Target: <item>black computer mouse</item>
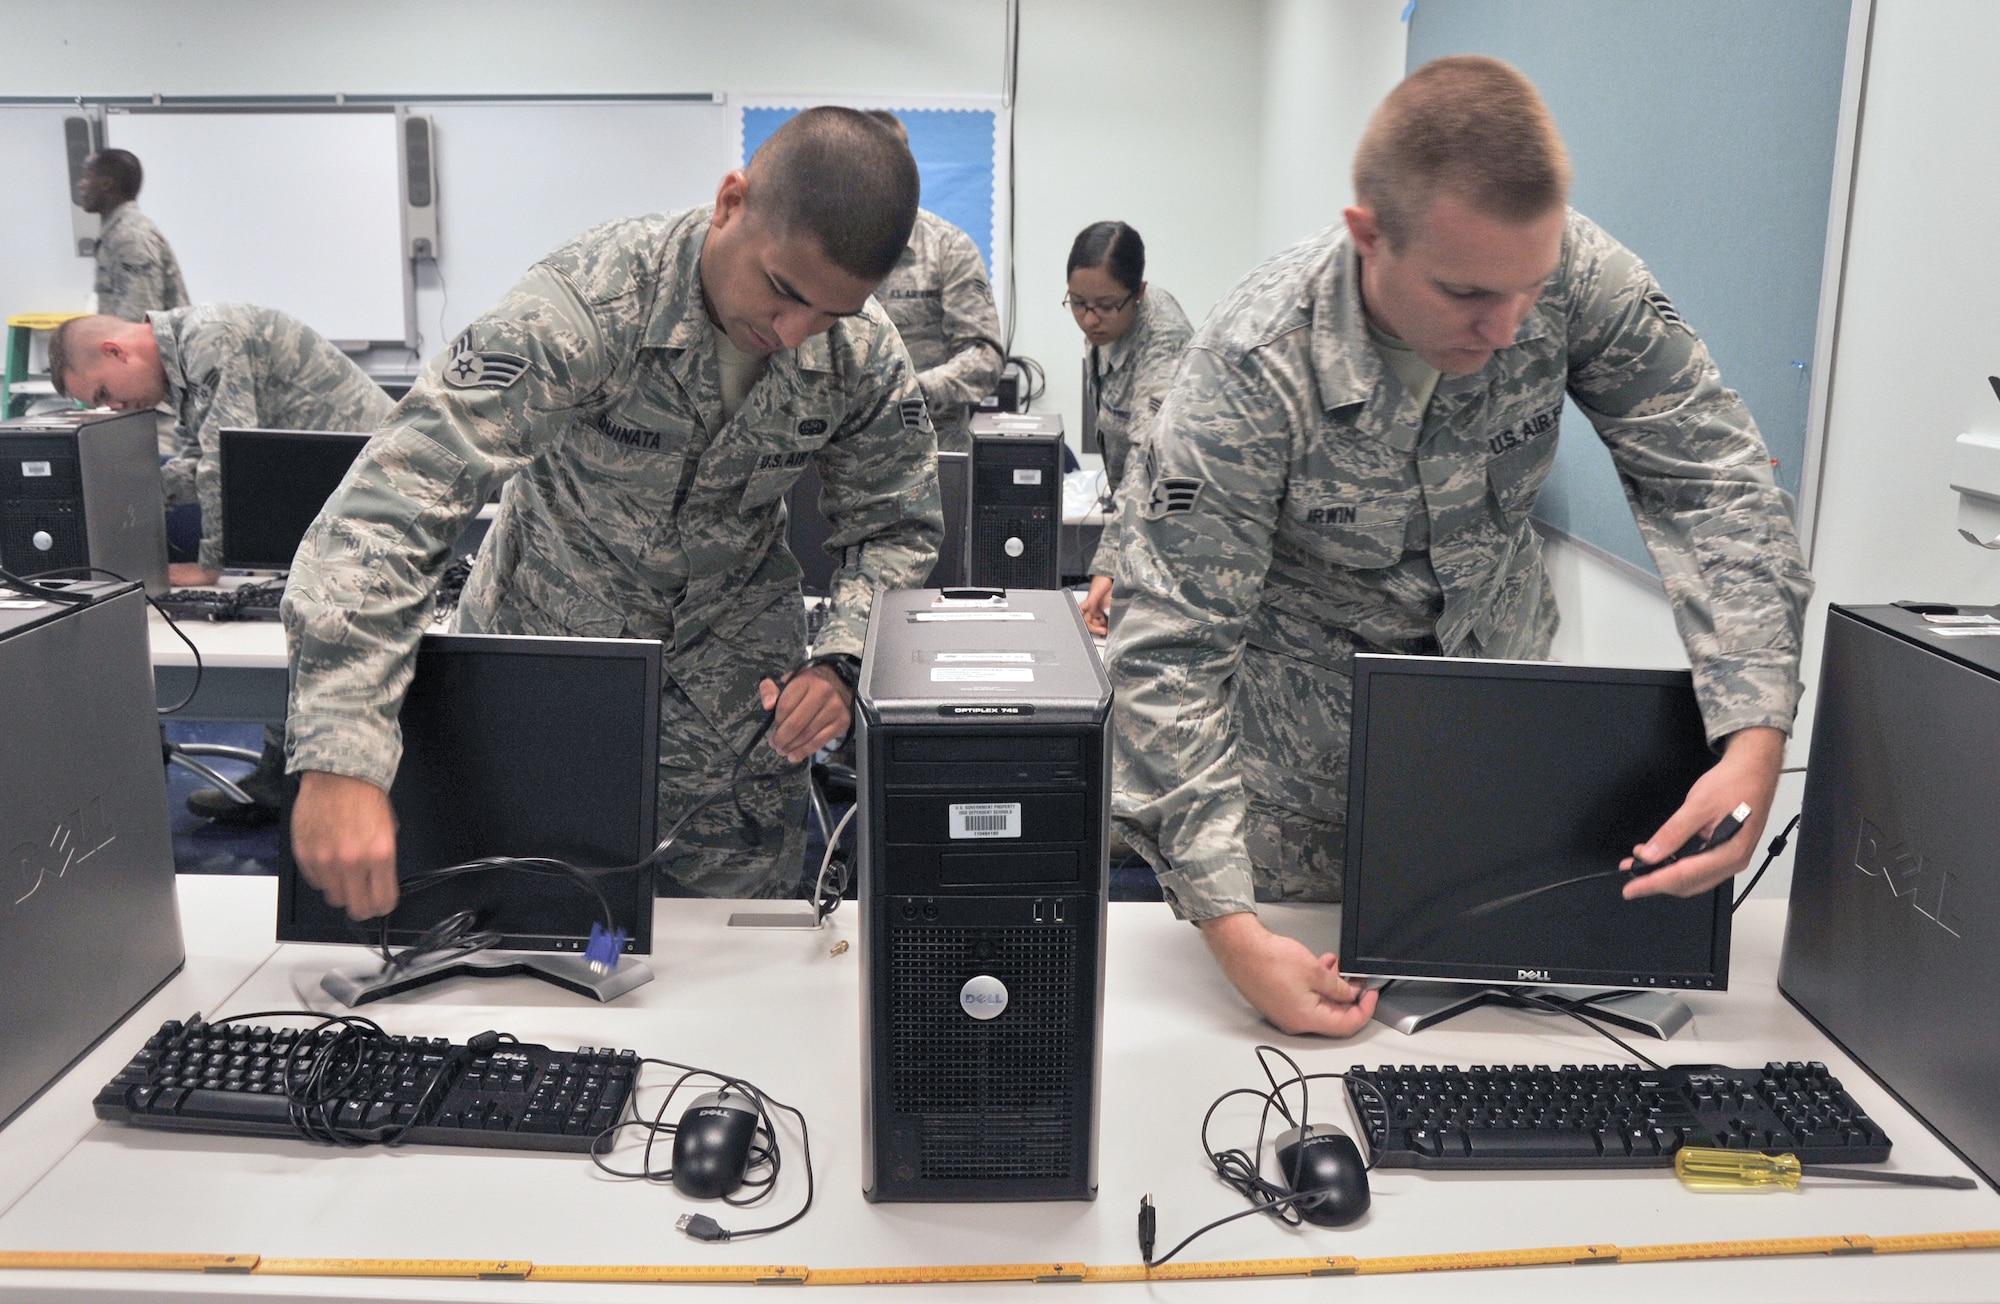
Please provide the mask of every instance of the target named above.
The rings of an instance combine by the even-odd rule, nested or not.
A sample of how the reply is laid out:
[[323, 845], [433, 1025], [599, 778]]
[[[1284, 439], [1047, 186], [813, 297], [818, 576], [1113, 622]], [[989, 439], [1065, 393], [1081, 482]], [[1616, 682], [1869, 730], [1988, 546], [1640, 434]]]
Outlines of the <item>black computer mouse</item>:
[[760, 1115], [756, 1105], [745, 1092], [727, 1088], [698, 1097], [682, 1115], [675, 1132], [672, 1159], [672, 1181], [677, 1190], [690, 1197], [710, 1199], [732, 1194], [743, 1184]]
[[1281, 1179], [1294, 1192], [1320, 1192], [1319, 1198], [1300, 1199], [1294, 1206], [1307, 1221], [1324, 1226], [1342, 1226], [1359, 1219], [1369, 1208], [1370, 1196], [1366, 1165], [1354, 1141], [1343, 1131], [1330, 1125], [1312, 1124], [1303, 1129], [1289, 1129], [1276, 1139], [1276, 1157]]

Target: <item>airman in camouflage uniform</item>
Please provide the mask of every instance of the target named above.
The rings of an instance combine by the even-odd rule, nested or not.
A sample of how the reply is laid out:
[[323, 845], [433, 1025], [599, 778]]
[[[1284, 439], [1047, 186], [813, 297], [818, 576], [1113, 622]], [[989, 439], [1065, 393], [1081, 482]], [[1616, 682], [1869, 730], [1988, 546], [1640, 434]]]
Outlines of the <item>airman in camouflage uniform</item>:
[[[1131, 450], [1144, 442], [1145, 431], [1159, 412], [1194, 329], [1173, 295], [1156, 285], [1148, 284], [1131, 328], [1105, 348], [1091, 347], [1088, 354], [1092, 379], [1085, 401], [1094, 404], [1096, 429], [1104, 461], [1108, 490], [1114, 498], [1121, 490], [1129, 467], [1144, 460], [1131, 458]], [[1115, 511], [1106, 522], [1090, 567], [1090, 575], [1113, 577], [1117, 574], [1117, 521]]]
[[1199, 331], [1157, 422], [1144, 480], [1121, 504], [1125, 543], [1108, 661], [1117, 693], [1115, 812], [1182, 916], [1200, 920], [1254, 909], [1255, 898], [1339, 899], [1353, 654], [1357, 651], [1546, 659], [1558, 617], [1530, 512], [1553, 463], [1564, 394], [1576, 400], [1611, 452], [1677, 614], [1711, 740], [1762, 725], [1788, 731], [1798, 702], [1801, 629], [1810, 589], [1783, 495], [1751, 416], [1641, 262], [1586, 218], [1569, 213], [1557, 266], [1509, 346], [1472, 374], [1442, 376], [1426, 408], [1392, 375], [1372, 341], [1359, 290], [1360, 264], [1348, 232], [1333, 227], [1278, 255], [1242, 280]]
[[95, 247], [95, 289], [98, 312], [133, 322], [142, 320], [148, 312], [185, 307], [191, 302], [174, 252], [157, 226], [132, 202], [124, 202], [104, 215]]
[[[839, 568], [817, 653], [859, 655], [873, 592], [922, 582], [943, 535], [933, 432], [914, 370], [890, 320], [876, 302], [769, 359], [733, 416], [726, 416], [716, 328], [705, 313], [701, 258], [712, 215], [708, 207], [604, 224], [551, 254], [429, 366], [390, 424], [369, 446], [302, 544], [282, 608], [293, 655], [288, 769], [347, 775], [387, 789], [400, 759], [396, 718], [451, 541], [503, 482], [502, 506], [458, 608], [458, 628], [478, 632], [662, 639], [667, 649], [661, 712], [660, 831], [741, 772], [770, 773], [784, 764], [766, 748], [747, 755], [761, 720], [758, 682], [783, 677], [804, 654], [800, 568], [784, 544], [783, 495], [809, 460], [818, 460]], [[691, 820], [668, 871], [684, 886], [707, 895], [774, 895], [791, 887], [802, 860], [805, 778], [738, 787], [752, 830], [727, 800]]]
[[178, 413], [175, 456], [161, 469], [168, 506], [198, 499], [203, 523], [198, 565], [209, 571], [221, 570], [223, 551], [221, 497], [220, 430], [224, 427], [373, 432], [393, 409], [393, 400], [349, 357], [300, 320], [273, 309], [238, 303], [212, 303], [147, 314], [166, 379], [167, 403]]
[[993, 393], [1003, 362], [1000, 328], [984, 260], [970, 237], [962, 229], [921, 208], [909, 244], [894, 268], [875, 294], [902, 337], [935, 426], [941, 451], [970, 450], [968, 406]]

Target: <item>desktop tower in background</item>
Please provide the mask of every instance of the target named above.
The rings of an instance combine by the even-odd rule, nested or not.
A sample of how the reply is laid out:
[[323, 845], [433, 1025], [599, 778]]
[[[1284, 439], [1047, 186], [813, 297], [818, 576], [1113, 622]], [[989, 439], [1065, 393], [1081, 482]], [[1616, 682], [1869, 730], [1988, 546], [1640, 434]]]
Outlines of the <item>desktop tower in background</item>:
[[976, 597], [961, 591], [890, 591], [875, 598], [858, 691], [863, 1002], [864, 1195], [875, 1201], [997, 1201], [1095, 1198], [1099, 1111], [1109, 780], [1109, 683], [1068, 593], [1030, 590]]
[[1779, 982], [1782, 992], [1992, 1184], [2000, 1185], [2000, 1112], [1994, 1108], [1994, 1085], [2000, 1078], [2000, 951], [1992, 943], [2000, 924], [2000, 823], [1991, 756], [2000, 728], [2000, 647], [1993, 638], [1953, 636], [1953, 629], [1898, 607], [1829, 607]]
[[1061, 587], [1059, 545], [1063, 503], [1063, 430], [1058, 415], [977, 414], [972, 417], [970, 558], [968, 580], [971, 585], [1015, 589], [1055, 589]]
[[0, 567], [24, 576], [66, 568], [94, 566], [144, 584], [150, 594], [166, 591], [167, 546], [155, 414], [151, 409], [122, 414], [68, 410], [0, 421]]

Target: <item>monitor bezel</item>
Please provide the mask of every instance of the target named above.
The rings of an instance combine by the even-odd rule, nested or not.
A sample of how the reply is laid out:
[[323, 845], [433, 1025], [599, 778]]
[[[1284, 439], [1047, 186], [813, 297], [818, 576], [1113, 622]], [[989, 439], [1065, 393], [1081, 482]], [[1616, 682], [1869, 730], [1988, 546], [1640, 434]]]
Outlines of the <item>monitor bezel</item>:
[[1441, 677], [1560, 681], [1598, 685], [1693, 689], [1690, 671], [1585, 666], [1553, 662], [1355, 653], [1354, 666], [1340, 952], [1342, 973], [1356, 977], [1486, 985], [1713, 991], [1727, 991], [1731, 933], [1732, 879], [1710, 889], [1709, 969], [1691, 973], [1638, 973], [1581, 966], [1557, 968], [1469, 964], [1450, 966], [1424, 961], [1363, 959], [1360, 953], [1361, 902], [1366, 899], [1363, 866], [1370, 682], [1376, 677]]
[[223, 564], [226, 569], [286, 572], [291, 568], [292, 556], [276, 562], [269, 558], [247, 557], [234, 549], [245, 531], [231, 528], [232, 522], [247, 508], [240, 492], [232, 493], [229, 449], [249, 437], [257, 441], [307, 443], [335, 440], [355, 442], [354, 455], [356, 460], [368, 441], [373, 438], [372, 432], [350, 432], [315, 430], [289, 430], [261, 427], [222, 427], [218, 434], [218, 460], [221, 489], [220, 508], [222, 516]]
[[[637, 844], [652, 850], [657, 834], [659, 713], [664, 647], [658, 640], [561, 636], [426, 633], [418, 650], [475, 651], [486, 655], [560, 657], [640, 662], [645, 673], [645, 691], [651, 707], [642, 717], [644, 751], [651, 760], [642, 792]], [[312, 928], [295, 913], [301, 894], [316, 894], [317, 890], [302, 882], [289, 847], [289, 800], [280, 833], [276, 941], [373, 946], [379, 941], [379, 927], [367, 924], [365, 933], [347, 921], [323, 930]], [[615, 894], [611, 900], [616, 924], [627, 931], [624, 954], [651, 954], [655, 892], [650, 876], [636, 875], [631, 901], [623, 902]], [[588, 940], [587, 934], [504, 934], [492, 950], [582, 953]], [[408, 946], [425, 924], [390, 929], [391, 946]]]

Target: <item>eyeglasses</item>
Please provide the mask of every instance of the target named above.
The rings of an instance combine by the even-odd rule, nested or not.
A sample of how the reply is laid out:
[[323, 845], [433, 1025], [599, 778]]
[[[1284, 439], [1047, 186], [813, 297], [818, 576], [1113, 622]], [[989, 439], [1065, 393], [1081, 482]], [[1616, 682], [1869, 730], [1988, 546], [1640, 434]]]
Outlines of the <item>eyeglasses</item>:
[[1066, 294], [1061, 301], [1061, 305], [1071, 310], [1074, 315], [1080, 318], [1088, 314], [1103, 319], [1120, 313], [1133, 302], [1136, 296], [1132, 294], [1117, 300], [1083, 300], [1072, 294]]

